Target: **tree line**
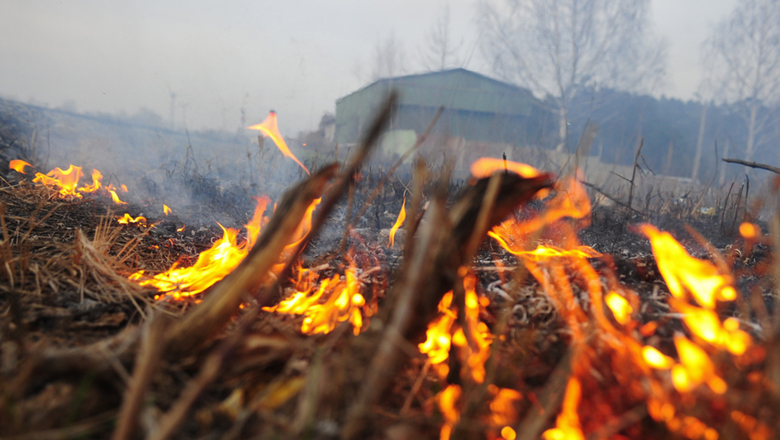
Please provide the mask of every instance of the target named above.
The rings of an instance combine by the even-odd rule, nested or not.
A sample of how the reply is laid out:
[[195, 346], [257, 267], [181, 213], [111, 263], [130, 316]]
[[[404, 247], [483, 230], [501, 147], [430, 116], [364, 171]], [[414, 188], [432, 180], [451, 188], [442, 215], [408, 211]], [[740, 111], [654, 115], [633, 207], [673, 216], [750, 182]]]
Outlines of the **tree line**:
[[[667, 66], [667, 43], [653, 33], [650, 21], [650, 0], [478, 0], [475, 21], [480, 39], [474, 45], [454, 40], [450, 23], [450, 10], [446, 6], [427, 34], [426, 41], [419, 49], [419, 64], [428, 71], [464, 66], [464, 47], [477, 47], [483, 63], [482, 72], [532, 90], [554, 116], [546, 128], [545, 147], [567, 152], [574, 148], [587, 122], [600, 128], [590, 154], [598, 154], [604, 162], [631, 164], [640, 139], [644, 138], [643, 156], [655, 172], [706, 181], [721, 177], [722, 167], [714, 159], [726, 156], [778, 165], [780, 160], [780, 3], [776, 0], [740, 0], [730, 14], [713, 26], [701, 50], [702, 77], [694, 101], [685, 102], [658, 96], [666, 80]], [[372, 79], [404, 74], [404, 50], [393, 35], [375, 45]]]

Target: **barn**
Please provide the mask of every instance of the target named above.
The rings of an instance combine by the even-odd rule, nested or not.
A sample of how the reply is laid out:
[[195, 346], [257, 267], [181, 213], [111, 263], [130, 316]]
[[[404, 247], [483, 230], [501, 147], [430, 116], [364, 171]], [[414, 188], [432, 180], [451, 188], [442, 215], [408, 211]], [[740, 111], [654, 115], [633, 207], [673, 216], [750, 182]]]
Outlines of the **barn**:
[[496, 80], [469, 70], [459, 68], [455, 69], [406, 76], [381, 79], [337, 100], [335, 122], [335, 141], [342, 145], [350, 145], [356, 143], [375, 111], [392, 88], [398, 90], [400, 97], [399, 107], [390, 127], [390, 132], [385, 136], [384, 149], [399, 152], [414, 143], [416, 137], [424, 132], [439, 107], [444, 106], [444, 111], [434, 131], [434, 137], [464, 160], [464, 151], [471, 151], [478, 155], [492, 155], [506, 152], [511, 158], [513, 150], [519, 147], [539, 147], [543, 145], [547, 128], [556, 120], [528, 90]]

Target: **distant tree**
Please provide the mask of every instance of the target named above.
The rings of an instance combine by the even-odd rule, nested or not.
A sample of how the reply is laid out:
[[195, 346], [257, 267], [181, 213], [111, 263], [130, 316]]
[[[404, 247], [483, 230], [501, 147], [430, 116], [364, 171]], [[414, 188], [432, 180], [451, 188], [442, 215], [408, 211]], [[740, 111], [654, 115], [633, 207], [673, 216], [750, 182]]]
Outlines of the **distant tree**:
[[371, 75], [371, 80], [377, 80], [383, 78], [391, 78], [400, 75], [406, 71], [405, 62], [405, 53], [402, 43], [396, 39], [395, 34], [391, 33], [388, 37], [383, 40], [376, 43], [374, 50], [373, 69]]
[[568, 105], [580, 91], [590, 88], [608, 87], [631, 91], [650, 91], [659, 85], [665, 73], [665, 46], [663, 42], [653, 38], [649, 29], [649, 0], [501, 0], [490, 2], [483, 0], [479, 4], [478, 24], [482, 35], [481, 51], [497, 75], [553, 98], [559, 120], [557, 151], [563, 151], [568, 134]]
[[463, 63], [458, 56], [463, 44], [462, 40], [457, 43], [454, 42], [450, 31], [450, 11], [449, 4], [446, 4], [438, 18], [427, 34], [425, 44], [421, 48], [420, 53], [422, 66], [425, 70], [434, 71], [457, 67]]
[[769, 111], [762, 111], [762, 107], [776, 106], [780, 100], [780, 3], [776, 0], [740, 0], [730, 16], [716, 25], [705, 43], [705, 52], [704, 63], [709, 74], [704, 81], [703, 87], [720, 100], [733, 104], [746, 124], [747, 136], [745, 147], [745, 160], [751, 160], [758, 145], [762, 144], [761, 133], [766, 131], [771, 120]]

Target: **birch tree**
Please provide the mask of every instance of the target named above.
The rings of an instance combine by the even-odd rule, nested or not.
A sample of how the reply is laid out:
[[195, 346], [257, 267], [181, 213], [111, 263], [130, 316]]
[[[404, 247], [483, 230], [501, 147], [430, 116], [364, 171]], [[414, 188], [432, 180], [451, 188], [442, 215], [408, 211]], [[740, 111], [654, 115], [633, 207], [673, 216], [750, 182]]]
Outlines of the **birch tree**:
[[745, 160], [752, 160], [757, 145], [761, 143], [760, 135], [770, 122], [769, 112], [761, 111], [762, 107], [777, 105], [780, 100], [780, 3], [776, 0], [741, 0], [731, 14], [713, 28], [711, 34], [705, 44], [705, 71], [710, 73], [705, 79], [705, 87], [721, 100], [735, 105], [746, 125], [747, 135], [745, 146]]
[[373, 63], [373, 68], [371, 74], [371, 79], [376, 80], [384, 78], [390, 78], [398, 76], [406, 72], [405, 61], [405, 52], [402, 43], [396, 38], [393, 32], [388, 37], [376, 43], [374, 48]]
[[454, 42], [450, 27], [451, 21], [449, 4], [446, 4], [438, 18], [427, 34], [425, 44], [420, 50], [421, 65], [425, 70], [434, 71], [457, 67], [461, 65], [459, 54], [463, 44], [462, 39], [459, 43]]
[[647, 92], [658, 86], [665, 73], [665, 44], [653, 37], [649, 28], [649, 0], [482, 0], [478, 7], [478, 23], [482, 36], [481, 51], [496, 75], [551, 98], [559, 117], [559, 123], [557, 151], [564, 151], [568, 134], [568, 105], [578, 92], [588, 88], [610, 87], [628, 91]]

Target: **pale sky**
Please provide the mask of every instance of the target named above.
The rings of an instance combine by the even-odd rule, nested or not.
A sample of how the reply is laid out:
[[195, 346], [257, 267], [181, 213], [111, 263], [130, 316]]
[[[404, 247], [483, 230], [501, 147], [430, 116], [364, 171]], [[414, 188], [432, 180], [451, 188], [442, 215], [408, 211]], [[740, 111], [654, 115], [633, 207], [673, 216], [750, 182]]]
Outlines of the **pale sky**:
[[[224, 1], [162, 0], [107, 1], [103, 0], [3, 0], [0, 4], [0, 96], [57, 106], [74, 100], [79, 111], [134, 112], [144, 106], [168, 119], [171, 90], [177, 94], [176, 120], [181, 127], [186, 112], [186, 125], [192, 129], [212, 128], [234, 130], [240, 126], [240, 108], [247, 108], [247, 125], [261, 122], [270, 108], [278, 112], [280, 130], [287, 136], [302, 130], [315, 128], [323, 112], [335, 110], [335, 100], [366, 84], [376, 43], [392, 34], [403, 44], [409, 71], [417, 70], [419, 48], [444, 7], [445, 0], [397, 0], [384, 2], [361, 0], [232, 0]], [[700, 81], [700, 46], [712, 25], [729, 13], [739, 0], [652, 0], [654, 31], [668, 41], [669, 60], [667, 84], [658, 94], [685, 99], [692, 99]], [[449, 0], [454, 39], [464, 41], [463, 50], [468, 51], [474, 46], [477, 35], [473, 19], [477, 2], [471, 0]], [[491, 75], [476, 50], [465, 67]]]

